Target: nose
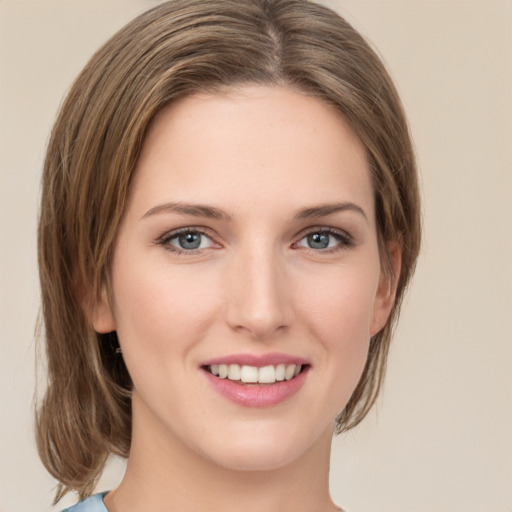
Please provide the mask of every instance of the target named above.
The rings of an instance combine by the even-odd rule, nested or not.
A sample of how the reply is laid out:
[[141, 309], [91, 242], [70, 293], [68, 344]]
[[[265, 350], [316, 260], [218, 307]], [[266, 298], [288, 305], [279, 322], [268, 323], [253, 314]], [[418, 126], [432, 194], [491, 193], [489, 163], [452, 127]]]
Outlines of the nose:
[[230, 327], [239, 332], [245, 333], [253, 339], [262, 341], [270, 339], [287, 330], [293, 320], [292, 291], [286, 275], [285, 265], [272, 249], [259, 247], [255, 249], [246, 251], [235, 256], [230, 269], [227, 280], [227, 297], [226, 320]]

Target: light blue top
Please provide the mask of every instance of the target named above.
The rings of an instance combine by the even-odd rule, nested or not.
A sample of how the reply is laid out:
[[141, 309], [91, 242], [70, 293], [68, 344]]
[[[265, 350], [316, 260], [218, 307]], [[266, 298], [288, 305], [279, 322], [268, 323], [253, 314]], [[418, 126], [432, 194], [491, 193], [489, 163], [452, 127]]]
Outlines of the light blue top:
[[103, 499], [107, 492], [97, 494], [89, 497], [82, 501], [62, 511], [63, 512], [108, 512], [104, 504]]

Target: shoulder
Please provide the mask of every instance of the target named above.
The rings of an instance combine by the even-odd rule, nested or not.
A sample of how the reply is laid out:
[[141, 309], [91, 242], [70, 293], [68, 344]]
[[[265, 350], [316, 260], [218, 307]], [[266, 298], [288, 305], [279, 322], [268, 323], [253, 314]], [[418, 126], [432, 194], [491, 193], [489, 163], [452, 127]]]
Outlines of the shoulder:
[[103, 502], [103, 498], [106, 494], [106, 492], [91, 496], [80, 502], [62, 511], [63, 512], [108, 512]]

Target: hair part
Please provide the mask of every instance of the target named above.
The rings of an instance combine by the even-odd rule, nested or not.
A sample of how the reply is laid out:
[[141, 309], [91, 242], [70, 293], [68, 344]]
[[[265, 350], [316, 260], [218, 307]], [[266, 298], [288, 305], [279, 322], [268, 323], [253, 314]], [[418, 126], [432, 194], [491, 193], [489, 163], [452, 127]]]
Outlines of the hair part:
[[415, 265], [420, 245], [420, 211], [415, 158], [404, 112], [391, 79], [374, 51], [346, 21], [329, 9], [305, 0], [176, 0], [162, 4], [138, 17], [113, 36], [91, 59], [72, 86], [58, 116], [51, 135], [44, 164], [38, 238], [38, 252], [44, 326], [48, 364], [48, 389], [37, 413], [37, 443], [41, 459], [50, 473], [61, 482], [55, 501], [69, 490], [76, 490], [82, 499], [92, 492], [110, 453], [128, 457], [131, 439], [131, 380], [121, 356], [115, 353], [118, 344], [115, 334], [97, 334], [88, 320], [87, 305], [92, 304], [108, 281], [111, 248], [124, 212], [134, 170], [148, 129], [156, 114], [175, 99], [200, 92], [214, 93], [245, 84], [276, 85], [302, 91], [334, 107], [345, 118], [366, 149], [374, 189], [378, 238], [383, 270], [391, 274], [387, 251], [388, 242], [399, 243], [402, 262], [400, 274], [396, 278], [396, 301], [385, 327], [371, 339], [368, 358], [360, 382], [335, 424], [338, 434], [360, 423], [375, 402], [383, 379], [392, 330], [399, 313], [401, 302]]

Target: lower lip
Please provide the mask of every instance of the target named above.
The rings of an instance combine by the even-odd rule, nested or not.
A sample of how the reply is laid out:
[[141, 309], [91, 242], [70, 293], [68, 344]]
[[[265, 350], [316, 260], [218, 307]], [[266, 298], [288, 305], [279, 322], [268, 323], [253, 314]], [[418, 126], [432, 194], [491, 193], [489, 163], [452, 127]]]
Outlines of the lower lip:
[[241, 406], [259, 408], [269, 407], [277, 405], [285, 401], [297, 393], [304, 384], [308, 368], [289, 381], [282, 381], [271, 384], [260, 385], [256, 384], [243, 384], [224, 379], [214, 376], [206, 370], [203, 370], [209, 382], [217, 392], [231, 401]]

